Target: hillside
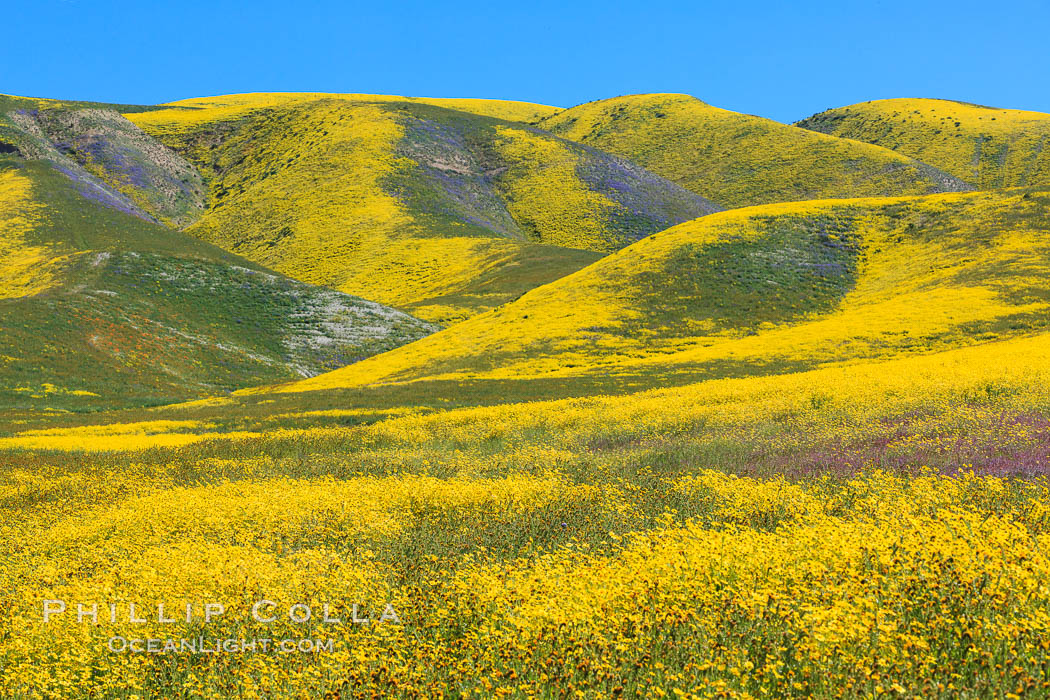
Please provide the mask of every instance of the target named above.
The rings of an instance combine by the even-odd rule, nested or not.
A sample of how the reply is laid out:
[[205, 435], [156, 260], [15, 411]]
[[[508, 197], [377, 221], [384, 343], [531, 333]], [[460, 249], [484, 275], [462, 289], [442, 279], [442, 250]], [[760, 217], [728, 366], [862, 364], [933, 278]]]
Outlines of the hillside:
[[347, 368], [279, 388], [291, 392], [423, 381], [550, 386], [556, 382], [581, 394], [615, 386], [628, 389], [713, 378], [798, 371], [828, 364], [922, 353], [1032, 332], [1045, 326], [1050, 295], [1050, 192], [1034, 191], [949, 194], [915, 198], [832, 200], [759, 206], [716, 214], [658, 233], [561, 280], [534, 290], [515, 302], [394, 351]]
[[[9, 147], [0, 156], [0, 325], [4, 330], [0, 351], [0, 407], [73, 410], [166, 403], [223, 392], [253, 384], [313, 375], [405, 343], [434, 330], [430, 325], [384, 306], [289, 279], [160, 224], [130, 197], [90, 172], [44, 137], [29, 138], [16, 122], [7, 121], [0, 136]], [[153, 191], [148, 185], [172, 180], [159, 177], [129, 184], [128, 192]]]
[[1050, 183], [1050, 114], [988, 107], [955, 101], [931, 99], [890, 99], [871, 101], [822, 112], [797, 123], [802, 128], [882, 146], [933, 165], [976, 187], [984, 189], [1045, 184]]
[[143, 219], [176, 227], [187, 225], [198, 218], [203, 208], [204, 192], [200, 176], [194, 167], [175, 153], [147, 135], [115, 110], [130, 107], [92, 103], [75, 103], [5, 96], [0, 96], [0, 152], [31, 160], [44, 161], [76, 181], [83, 196], [101, 201]]
[[380, 96], [268, 94], [190, 100], [124, 116], [198, 167], [208, 189], [204, 214], [185, 230], [203, 239], [300, 280], [328, 286], [398, 307], [429, 320], [450, 323], [512, 300], [538, 284], [552, 281], [649, 234], [719, 209], [712, 203], [625, 160], [553, 136], [529, 126], [487, 115], [521, 118], [537, 115], [517, 103], [443, 100], [424, 101]]
[[968, 186], [944, 172], [890, 150], [843, 139], [829, 137], [759, 117], [719, 109], [687, 95], [653, 94], [621, 97], [583, 104], [557, 113], [540, 121], [538, 126], [560, 136], [619, 155], [727, 207], [809, 199], [913, 195], [968, 190]]

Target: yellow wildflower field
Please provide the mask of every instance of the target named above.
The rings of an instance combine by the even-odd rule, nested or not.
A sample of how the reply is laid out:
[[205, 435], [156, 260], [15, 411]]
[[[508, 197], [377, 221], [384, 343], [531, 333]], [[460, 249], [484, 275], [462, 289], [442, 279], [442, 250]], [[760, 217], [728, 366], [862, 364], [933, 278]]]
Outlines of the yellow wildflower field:
[[44, 207], [32, 199], [31, 180], [12, 170], [0, 171], [0, 299], [23, 297], [40, 293], [54, 284], [56, 267], [61, 266], [64, 256], [57, 255], [42, 245], [32, 245], [27, 237], [41, 218], [45, 216]]
[[[0, 527], [1, 694], [14, 697], [125, 696], [248, 697], [401, 695], [544, 696], [554, 687], [582, 696], [794, 697], [1041, 695], [1048, 690], [1050, 486], [1046, 476], [1050, 397], [1050, 335], [1038, 334], [944, 351], [766, 377], [729, 378], [633, 394], [434, 411], [391, 410], [359, 425], [295, 428], [305, 419], [335, 421], [367, 417], [367, 411], [349, 409], [276, 414], [281, 404], [259, 404], [230, 430], [205, 412], [229, 410], [238, 400], [181, 406], [146, 420], [26, 430], [0, 445], [11, 458], [0, 485], [8, 516]], [[106, 442], [124, 451], [79, 460], [78, 456]], [[169, 442], [174, 436], [231, 438], [185, 445]]]

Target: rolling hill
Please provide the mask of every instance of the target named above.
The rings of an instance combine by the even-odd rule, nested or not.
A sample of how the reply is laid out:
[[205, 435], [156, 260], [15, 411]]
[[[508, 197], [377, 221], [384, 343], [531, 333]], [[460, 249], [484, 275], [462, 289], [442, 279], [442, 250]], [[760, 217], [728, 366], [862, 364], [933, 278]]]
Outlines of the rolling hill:
[[866, 102], [819, 113], [797, 123], [802, 128], [882, 146], [933, 165], [976, 187], [984, 189], [1045, 184], [1050, 183], [1050, 114], [988, 107], [955, 101], [931, 99], [890, 99]]
[[809, 199], [912, 195], [968, 190], [969, 186], [949, 174], [888, 149], [839, 138], [832, 138], [770, 120], [717, 108], [688, 95], [652, 94], [620, 97], [583, 104], [544, 118], [538, 125], [550, 132], [624, 157], [728, 208]]
[[711, 202], [628, 161], [501, 117], [535, 119], [553, 108], [489, 101], [426, 100], [364, 95], [255, 94], [191, 100], [124, 116], [198, 167], [208, 190], [204, 212], [187, 232], [295, 278], [321, 284], [401, 308], [423, 318], [448, 324], [514, 299], [536, 285], [557, 279], [649, 234], [720, 209]]
[[[312, 375], [408, 342], [434, 330], [429, 324], [387, 307], [344, 294], [294, 281], [157, 222], [194, 216], [198, 182], [182, 160], [150, 140], [111, 109], [77, 106], [73, 109], [52, 107], [49, 114], [17, 110], [0, 124], [0, 254], [0, 407], [77, 411], [173, 402], [227, 391], [248, 385]], [[98, 143], [99, 132], [121, 135], [117, 145]], [[74, 130], [80, 138], [63, 140]]]
[[1050, 192], [1036, 189], [991, 193], [956, 193], [921, 197], [815, 201], [750, 207], [707, 216], [646, 238], [567, 277], [530, 292], [517, 301], [406, 346], [346, 368], [276, 389], [293, 392], [431, 381], [545, 387], [559, 384], [578, 393], [682, 383], [710, 378], [794, 372], [831, 364], [918, 354], [1029, 333], [1046, 326], [1050, 304]]

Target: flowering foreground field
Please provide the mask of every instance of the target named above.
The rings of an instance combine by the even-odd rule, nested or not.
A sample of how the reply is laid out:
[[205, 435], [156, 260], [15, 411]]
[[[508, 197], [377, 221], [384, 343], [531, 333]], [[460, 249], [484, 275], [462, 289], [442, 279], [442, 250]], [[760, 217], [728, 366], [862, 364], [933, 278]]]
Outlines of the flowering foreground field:
[[[808, 130], [720, 110], [684, 96], [635, 96], [564, 109], [510, 102], [316, 94], [226, 96], [153, 107], [0, 98], [0, 698], [676, 697], [1050, 698], [1050, 189], [1042, 118], [941, 102], [879, 109], [879, 124], [905, 120], [907, 138], [885, 139], [859, 108], [817, 115]], [[972, 138], [1027, 145], [1019, 160], [971, 161]], [[950, 139], [935, 128], [949, 117], [960, 120]], [[874, 143], [840, 139], [838, 127]]]
[[[102, 428], [40, 431], [4, 459], [0, 653], [3, 696], [191, 696], [526, 695], [765, 696], [1007, 697], [1045, 694], [1050, 654], [1050, 479], [1050, 337], [1041, 335], [923, 356], [773, 377], [721, 380], [634, 395], [403, 414], [359, 426], [336, 426], [336, 415], [257, 418], [253, 429], [177, 447], [118, 451], [208, 435], [206, 420], [142, 421]], [[243, 650], [244, 640], [314, 640], [310, 651]], [[231, 639], [231, 651], [180, 653], [163, 645], [186, 638], [207, 649]], [[204, 621], [212, 602], [226, 610]], [[76, 602], [90, 614], [78, 623]], [[86, 458], [77, 449], [103, 450]]]

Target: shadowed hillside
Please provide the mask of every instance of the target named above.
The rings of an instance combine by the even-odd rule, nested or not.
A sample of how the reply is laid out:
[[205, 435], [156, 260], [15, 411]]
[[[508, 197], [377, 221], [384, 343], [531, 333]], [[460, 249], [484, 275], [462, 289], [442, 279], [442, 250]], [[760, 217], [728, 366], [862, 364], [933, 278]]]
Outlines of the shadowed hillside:
[[823, 133], [879, 145], [918, 159], [949, 172], [965, 182], [982, 189], [1045, 184], [1050, 183], [1050, 114], [988, 107], [953, 101], [930, 99], [890, 99], [862, 103], [823, 112], [798, 122], [797, 126]]
[[511, 300], [539, 283], [552, 281], [644, 236], [718, 209], [712, 203], [623, 159], [552, 136], [526, 125], [485, 115], [522, 116], [521, 105], [472, 101], [425, 101], [370, 96], [276, 95], [231, 96], [174, 103], [165, 109], [126, 115], [138, 125], [196, 165], [203, 174], [209, 191], [206, 211], [188, 232], [300, 280], [322, 284], [403, 308], [422, 317], [448, 323]]
[[592, 102], [568, 109], [542, 120], [538, 125], [556, 134], [622, 156], [724, 206], [731, 207], [807, 199], [915, 195], [971, 189], [957, 179], [923, 163], [882, 148], [841, 139], [827, 137], [759, 117], [719, 109], [687, 95], [657, 94], [628, 96]]
[[434, 330], [426, 323], [378, 304], [291, 280], [195, 239], [129, 213], [127, 203], [86, 172], [68, 173], [48, 160], [27, 161], [9, 154], [0, 157], [0, 345], [0, 407], [83, 410], [101, 407], [166, 403], [270, 381], [313, 375], [391, 348]]

